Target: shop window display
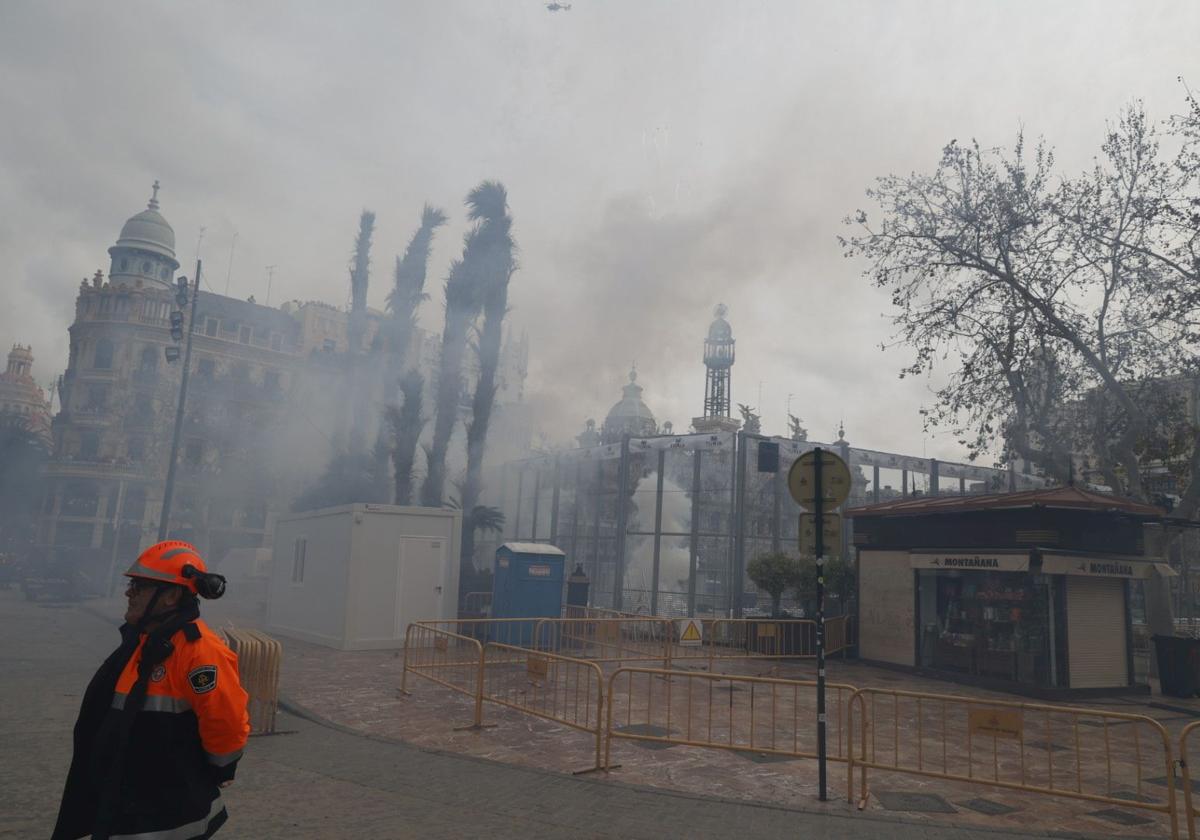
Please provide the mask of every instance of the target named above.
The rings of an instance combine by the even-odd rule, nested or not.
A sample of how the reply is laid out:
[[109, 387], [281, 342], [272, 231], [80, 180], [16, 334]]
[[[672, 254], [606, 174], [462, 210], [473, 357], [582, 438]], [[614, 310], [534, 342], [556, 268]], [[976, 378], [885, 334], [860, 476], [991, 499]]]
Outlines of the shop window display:
[[1063, 610], [1053, 607], [1061, 597], [1049, 576], [1014, 573], [956, 571], [928, 571], [919, 574], [920, 656], [922, 666], [977, 677], [1049, 687], [1064, 684], [1060, 679], [1065, 659], [1065, 634], [1058, 618]]

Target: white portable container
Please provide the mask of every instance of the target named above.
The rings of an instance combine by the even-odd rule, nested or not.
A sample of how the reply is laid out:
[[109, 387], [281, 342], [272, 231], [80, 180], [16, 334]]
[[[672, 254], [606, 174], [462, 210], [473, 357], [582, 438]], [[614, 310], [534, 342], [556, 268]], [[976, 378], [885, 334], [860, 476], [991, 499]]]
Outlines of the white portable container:
[[271, 632], [344, 650], [403, 648], [406, 625], [417, 620], [455, 619], [457, 612], [461, 515], [458, 510], [369, 504], [356, 504], [316, 510], [281, 518], [276, 523], [268, 595], [267, 626]]

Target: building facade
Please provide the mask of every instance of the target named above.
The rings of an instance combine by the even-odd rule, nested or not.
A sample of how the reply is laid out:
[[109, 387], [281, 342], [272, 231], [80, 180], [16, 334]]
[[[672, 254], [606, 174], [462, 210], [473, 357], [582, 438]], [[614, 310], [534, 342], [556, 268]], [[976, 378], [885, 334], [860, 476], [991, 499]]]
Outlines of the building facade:
[[[53, 447], [37, 540], [43, 558], [71, 567], [87, 591], [108, 592], [122, 563], [157, 536], [183, 363], [167, 361], [166, 349], [180, 347], [171, 336], [170, 315], [180, 307], [176, 299], [174, 232], [158, 210], [157, 185], [147, 209], [129, 219], [112, 249], [108, 278], [99, 271], [79, 287], [67, 369], [60, 380], [60, 409], [51, 424]], [[169, 534], [194, 542], [216, 567], [228, 550], [268, 546], [275, 520], [314, 479], [344, 441], [338, 438], [344, 424], [348, 313], [321, 302], [293, 302], [277, 308], [201, 291], [196, 301], [189, 395], [183, 422]], [[502, 364], [497, 416], [518, 415], [524, 390], [527, 344], [508, 342]], [[431, 396], [436, 385], [439, 337], [418, 330], [408, 360], [424, 373]], [[368, 320], [368, 343], [384, 315], [373, 311]], [[371, 406], [382, 408], [383, 394], [374, 393]]]

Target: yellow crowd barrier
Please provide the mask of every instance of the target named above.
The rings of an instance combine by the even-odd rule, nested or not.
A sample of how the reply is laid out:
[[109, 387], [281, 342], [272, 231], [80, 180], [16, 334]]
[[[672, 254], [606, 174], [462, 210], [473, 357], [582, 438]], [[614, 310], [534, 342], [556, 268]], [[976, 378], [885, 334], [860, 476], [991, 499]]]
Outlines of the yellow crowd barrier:
[[239, 681], [249, 697], [248, 709], [252, 734], [269, 734], [275, 732], [279, 693], [279, 679], [282, 649], [278, 641], [258, 631], [231, 627], [224, 630], [225, 641], [238, 658]]
[[[868, 769], [915, 775], [1092, 801], [1165, 814], [1170, 821], [1172, 838], [1179, 837], [1172, 751], [1167, 732], [1159, 722], [1147, 716], [1097, 710], [865, 687], [851, 694], [847, 715], [849, 743], [848, 801], [855, 801], [854, 770], [860, 773], [860, 808], [869, 797]], [[1145, 786], [1149, 777], [1163, 777], [1165, 800], [1151, 795]]]
[[[703, 645], [685, 646], [679, 636], [680, 623], [673, 626], [676, 636], [671, 652], [671, 661], [706, 660], [711, 671], [717, 660], [757, 658], [794, 659], [816, 659], [817, 621], [810, 619], [778, 619], [746, 618], [742, 619], [707, 619], [700, 622], [703, 627]], [[826, 618], [826, 656], [844, 651], [848, 646], [851, 623], [848, 616]]]
[[[816, 704], [816, 682], [647, 668], [620, 667], [608, 679], [604, 767], [610, 767], [612, 740], [618, 739], [775, 754], [800, 758], [817, 759]], [[847, 684], [827, 683], [827, 759], [845, 763], [850, 752], [844, 709], [855, 688]]]
[[1197, 836], [1196, 825], [1196, 813], [1193, 803], [1193, 794], [1188, 755], [1188, 743], [1192, 732], [1200, 728], [1200, 721], [1189, 723], [1182, 731], [1179, 738], [1179, 759], [1182, 771], [1183, 794], [1184, 802], [1184, 814], [1189, 840], [1196, 840]]
[[594, 737], [595, 752], [593, 770], [600, 769], [604, 700], [604, 676], [597, 664], [557, 654], [489, 642], [483, 648], [480, 688], [484, 700], [589, 733]]
[[539, 619], [531, 636], [540, 642], [539, 649], [559, 652], [572, 657], [599, 662], [662, 661], [664, 667], [669, 667], [671, 655], [672, 623], [669, 619], [642, 617], [623, 617], [619, 618], [585, 618]]
[[475, 702], [473, 726], [482, 726], [483, 647], [477, 639], [418, 623], [412, 623], [406, 629], [401, 689], [402, 694], [408, 694], [407, 684], [409, 672], [451, 690], [473, 698]]

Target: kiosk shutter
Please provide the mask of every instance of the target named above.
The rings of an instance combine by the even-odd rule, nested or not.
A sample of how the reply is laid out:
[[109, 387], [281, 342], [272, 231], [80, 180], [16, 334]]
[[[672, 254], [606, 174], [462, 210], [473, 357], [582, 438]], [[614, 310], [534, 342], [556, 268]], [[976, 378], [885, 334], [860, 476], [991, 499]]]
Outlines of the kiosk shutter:
[[1070, 688], [1110, 688], [1128, 685], [1126, 623], [1124, 597], [1125, 580], [1119, 578], [1089, 577], [1066, 575], [1065, 579], [1067, 588], [1068, 652]]

